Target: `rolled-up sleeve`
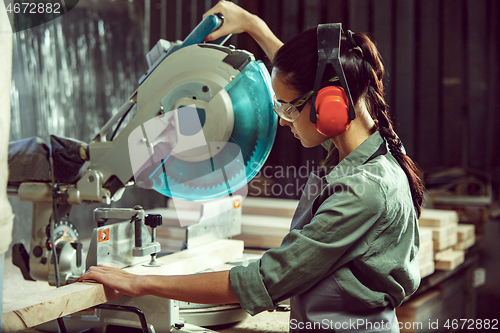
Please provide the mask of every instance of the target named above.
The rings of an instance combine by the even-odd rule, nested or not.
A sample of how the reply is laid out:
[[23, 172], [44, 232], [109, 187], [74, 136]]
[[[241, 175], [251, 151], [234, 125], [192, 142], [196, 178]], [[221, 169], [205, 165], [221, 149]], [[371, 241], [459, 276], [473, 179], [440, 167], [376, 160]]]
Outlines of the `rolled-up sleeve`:
[[[385, 196], [379, 184], [370, 179], [361, 176], [344, 178], [342, 182], [328, 185], [338, 189], [326, 199], [319, 207], [311, 222], [305, 225], [302, 230], [294, 229], [285, 237], [280, 247], [266, 251], [260, 260], [245, 267], [232, 267], [230, 274], [231, 286], [244, 310], [253, 315], [274, 307], [277, 302], [299, 294], [306, 291], [324, 277], [352, 259], [365, 253], [368, 249], [370, 241], [367, 237], [373, 237], [378, 232], [367, 232], [371, 229], [378, 229], [377, 222], [385, 210]], [[362, 187], [364, 192], [359, 192]]]
[[230, 272], [230, 276], [231, 286], [241, 305], [249, 314], [254, 315], [265, 310], [274, 308], [274, 303], [263, 282], [263, 278], [260, 272], [260, 261], [252, 263], [245, 267], [239, 266], [232, 268]]

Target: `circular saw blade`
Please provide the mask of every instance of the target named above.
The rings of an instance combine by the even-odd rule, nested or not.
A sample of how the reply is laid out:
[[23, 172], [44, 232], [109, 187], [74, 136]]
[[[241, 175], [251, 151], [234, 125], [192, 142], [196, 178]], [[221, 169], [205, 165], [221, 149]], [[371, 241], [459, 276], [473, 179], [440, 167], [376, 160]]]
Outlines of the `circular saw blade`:
[[222, 146], [221, 151], [206, 160], [195, 162], [188, 162], [171, 155], [157, 168], [150, 178], [154, 180], [153, 189], [165, 195], [183, 200], [196, 201], [209, 200], [233, 193], [246, 185], [260, 169], [269, 155], [275, 136], [277, 124], [277, 117], [272, 110], [272, 90], [268, 71], [260, 61], [252, 61], [224, 88], [230, 97], [234, 114], [234, 127], [228, 142], [224, 146], [214, 142], [210, 142], [206, 145], [213, 151]]

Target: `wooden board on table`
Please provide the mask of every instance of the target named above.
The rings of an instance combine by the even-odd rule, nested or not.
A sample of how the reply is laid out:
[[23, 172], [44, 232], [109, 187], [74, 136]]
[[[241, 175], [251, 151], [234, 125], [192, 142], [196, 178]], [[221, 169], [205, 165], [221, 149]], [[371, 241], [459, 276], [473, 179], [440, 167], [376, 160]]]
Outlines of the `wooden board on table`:
[[[74, 283], [57, 289], [44, 292], [18, 301], [3, 304], [2, 327], [2, 332], [11, 332], [20, 330], [40, 324], [121, 297], [122, 295], [97, 283]], [[173, 275], [194, 273], [240, 258], [243, 251], [243, 242], [236, 240], [219, 240], [219, 241], [192, 249], [179, 252], [156, 259], [164, 265], [160, 267], [145, 267], [138, 265], [124, 269], [131, 273], [144, 275], [148, 274], [157, 275]]]

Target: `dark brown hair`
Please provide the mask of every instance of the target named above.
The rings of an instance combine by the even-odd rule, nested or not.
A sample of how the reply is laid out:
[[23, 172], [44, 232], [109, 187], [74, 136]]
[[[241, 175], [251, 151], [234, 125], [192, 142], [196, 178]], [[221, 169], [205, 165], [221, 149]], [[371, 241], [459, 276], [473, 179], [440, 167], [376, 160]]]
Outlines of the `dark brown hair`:
[[[365, 34], [355, 33], [350, 43], [355, 43], [361, 50], [355, 48], [347, 42], [344, 33], [341, 40], [340, 57], [343, 69], [347, 80], [354, 104], [363, 96], [367, 104], [368, 111], [378, 125], [378, 129], [383, 138], [387, 141], [392, 154], [398, 162], [408, 178], [413, 202], [418, 218], [420, 214], [423, 198], [423, 185], [418, 173], [418, 169], [414, 163], [402, 150], [402, 142], [394, 132], [392, 123], [388, 114], [388, 106], [384, 99], [384, 87], [382, 81], [384, 74], [384, 68], [381, 57], [374, 43]], [[305, 31], [296, 36], [280, 48], [273, 59], [273, 65], [286, 84], [300, 94], [314, 89], [314, 83], [318, 59], [317, 52], [317, 46], [316, 27]], [[321, 82], [325, 82], [337, 75], [332, 66], [327, 66]], [[333, 151], [330, 155], [336, 155]]]

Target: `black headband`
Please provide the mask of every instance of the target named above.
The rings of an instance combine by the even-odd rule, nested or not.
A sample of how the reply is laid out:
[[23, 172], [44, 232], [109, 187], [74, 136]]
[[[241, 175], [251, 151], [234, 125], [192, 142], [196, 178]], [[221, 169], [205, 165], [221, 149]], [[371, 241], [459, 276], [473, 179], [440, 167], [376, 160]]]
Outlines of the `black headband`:
[[354, 104], [351, 95], [340, 60], [340, 48], [342, 27], [341, 23], [332, 23], [330, 24], [320, 24], [317, 28], [317, 38], [318, 62], [314, 87], [314, 93], [312, 97], [311, 106], [310, 119], [312, 123], [316, 123], [317, 117], [315, 107], [315, 103], [325, 69], [326, 65], [331, 64], [339, 79], [341, 85], [348, 99], [349, 119], [353, 120], [355, 116]]
[[354, 48], [358, 46], [355, 41], [354, 38], [354, 32], [350, 30], [347, 30], [346, 38], [349, 48], [350, 49]]

